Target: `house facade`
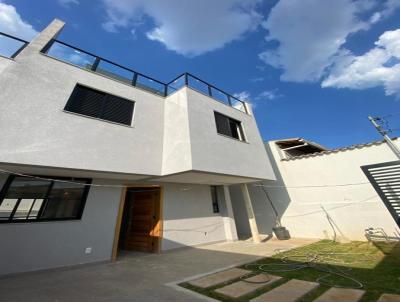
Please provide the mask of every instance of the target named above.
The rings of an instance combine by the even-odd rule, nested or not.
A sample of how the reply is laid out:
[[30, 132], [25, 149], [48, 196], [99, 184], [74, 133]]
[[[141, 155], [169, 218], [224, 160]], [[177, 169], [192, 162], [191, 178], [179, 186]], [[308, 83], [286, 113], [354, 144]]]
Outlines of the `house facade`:
[[[249, 189], [259, 231], [264, 234], [272, 234], [272, 229], [277, 223], [276, 211], [282, 225], [288, 229], [292, 237], [304, 238], [333, 239], [340, 241], [357, 240], [365, 241], [368, 237], [365, 230], [372, 228], [385, 238], [384, 233], [389, 237], [400, 238], [399, 225], [400, 207], [398, 203], [398, 178], [393, 178], [397, 174], [398, 166], [389, 167], [387, 172], [377, 172], [382, 182], [390, 180], [392, 189], [387, 188], [392, 204], [385, 204], [384, 199], [374, 188], [361, 167], [386, 163], [399, 163], [397, 157], [385, 141], [380, 141], [330, 150], [316, 143], [300, 138], [292, 138], [267, 142], [265, 146], [270, 159], [276, 176], [276, 181], [265, 181], [250, 185]], [[250, 236], [250, 228], [243, 211], [243, 199], [240, 194], [240, 188], [233, 186], [231, 190], [233, 207], [237, 229], [239, 236]], [[394, 143], [400, 147], [399, 140], [395, 138]]]
[[254, 213], [249, 200], [248, 184], [260, 181], [274, 180], [275, 176], [267, 155], [250, 105], [187, 73], [166, 84], [56, 39], [65, 23], [55, 20], [29, 43], [20, 40], [21, 46], [7, 56], [0, 57], [0, 142], [0, 234], [2, 241], [0, 252], [0, 275], [93, 262], [115, 260], [121, 251], [136, 251], [159, 252], [176, 248], [228, 240], [237, 240], [237, 235], [230, 193], [230, 185], [238, 185], [247, 205], [246, 216], [252, 221]]

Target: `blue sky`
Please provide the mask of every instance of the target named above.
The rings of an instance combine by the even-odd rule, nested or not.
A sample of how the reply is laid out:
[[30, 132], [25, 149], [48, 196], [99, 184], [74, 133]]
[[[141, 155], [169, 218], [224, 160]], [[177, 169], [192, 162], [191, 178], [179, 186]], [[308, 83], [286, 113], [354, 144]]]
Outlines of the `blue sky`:
[[[380, 138], [368, 120], [367, 115], [382, 116], [400, 112], [400, 0], [276, 0], [272, 1], [250, 0], [184, 0], [43, 0], [35, 2], [24, 0], [0, 0], [0, 30], [27, 39], [42, 29], [54, 18], [59, 18], [67, 23], [59, 39], [166, 82], [185, 71], [192, 73], [230, 93], [239, 95], [252, 103], [262, 136], [266, 140], [294, 137], [303, 137], [331, 148], [372, 141]], [[389, 118], [391, 128], [400, 127], [399, 115]]]

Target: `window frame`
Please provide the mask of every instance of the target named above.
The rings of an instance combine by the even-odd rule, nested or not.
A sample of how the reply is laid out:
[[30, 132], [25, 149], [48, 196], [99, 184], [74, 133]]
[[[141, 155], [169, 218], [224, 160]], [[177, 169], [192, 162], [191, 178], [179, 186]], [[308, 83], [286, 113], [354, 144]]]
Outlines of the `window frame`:
[[[47, 199], [52, 188], [57, 180], [72, 181], [70, 182], [79, 181], [84, 181], [85, 186], [83, 192], [80, 202], [79, 210], [76, 217], [49, 218], [40, 219], [39, 217], [43, 211], [47, 204], [47, 202], [43, 202], [40, 206], [40, 208], [38, 211], [37, 217], [33, 219], [29, 219], [29, 213], [25, 219], [14, 219], [14, 216], [18, 208], [20, 201], [16, 203], [8, 219], [0, 219], [0, 224], [9, 223], [36, 223], [41, 222], [64, 221], [77, 221], [82, 219], [83, 214], [92, 181], [92, 179], [88, 178], [59, 177], [47, 176], [43, 176], [35, 175], [38, 179], [45, 180], [49, 180], [50, 184], [48, 188], [45, 196], [43, 200]], [[9, 175], [3, 186], [0, 191], [0, 207], [3, 202], [11, 185], [16, 177], [25, 177], [18, 175]]]
[[214, 185], [210, 185], [211, 196], [212, 202], [212, 209], [214, 214], [216, 214], [220, 213], [220, 209], [218, 193], [218, 186]]
[[[247, 142], [246, 137], [244, 131], [242, 122], [236, 119], [226, 115], [217, 111], [214, 111], [214, 119], [216, 127], [217, 133], [217, 134], [236, 140], [242, 142]], [[227, 119], [229, 127], [231, 127], [231, 123], [233, 122], [235, 123], [238, 136], [238, 138], [235, 137], [224, 133], [219, 132], [217, 121], [217, 117], [218, 115]]]
[[[93, 119], [114, 124], [127, 127], [132, 127], [134, 119], [136, 106], [136, 101], [107, 92], [102, 90], [78, 83], [76, 83], [63, 109], [64, 112], [77, 115], [84, 117]], [[72, 111], [69, 107], [71, 101], [74, 97], [75, 99], [78, 92], [77, 89], [78, 87], [87, 89], [104, 95], [101, 102], [100, 111], [99, 116], [95, 116], [89, 115], [83, 113]], [[106, 101], [108, 100], [107, 96], [115, 97], [132, 103], [132, 110], [130, 118], [130, 123], [123, 123], [103, 118], [102, 116]]]

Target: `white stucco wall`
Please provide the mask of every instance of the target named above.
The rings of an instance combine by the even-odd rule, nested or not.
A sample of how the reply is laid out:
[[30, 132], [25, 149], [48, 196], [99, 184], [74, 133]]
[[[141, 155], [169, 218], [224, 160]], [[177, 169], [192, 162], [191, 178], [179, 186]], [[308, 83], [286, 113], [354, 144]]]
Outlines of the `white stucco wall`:
[[[287, 189], [292, 201], [284, 214], [282, 222], [289, 228], [293, 236], [324, 238], [332, 238], [333, 232], [326, 218], [326, 214], [322, 211], [321, 206], [325, 208], [339, 229], [338, 236], [354, 240], [365, 240], [364, 230], [369, 227], [381, 227], [389, 234], [393, 234], [397, 226], [384, 204], [368, 181], [360, 167], [366, 165], [396, 160], [397, 159], [386, 143], [366, 147], [306, 158], [287, 161], [279, 161], [278, 166], [287, 186], [301, 186], [305, 184], [319, 185], [334, 184], [368, 183], [364, 185], [337, 187], [307, 188], [301, 189]], [[270, 142], [271, 148], [275, 147]]]
[[[50, 166], [151, 175], [160, 175], [161, 171], [163, 138], [164, 98], [158, 96], [80, 68], [56, 60], [39, 53], [41, 49], [54, 33], [54, 28], [47, 29], [51, 32], [43, 32], [19, 54], [5, 72], [0, 73], [1, 88], [0, 93], [0, 128], [4, 130], [0, 134], [0, 162]], [[64, 112], [63, 109], [77, 82], [84, 85], [134, 101], [135, 107], [132, 128]]]
[[207, 243], [226, 240], [223, 215], [226, 215], [226, 209], [222, 192], [219, 189], [220, 205], [220, 213], [213, 213], [212, 201], [211, 197], [210, 186], [202, 185], [166, 184], [164, 188], [163, 211], [163, 231], [162, 250], [167, 250], [181, 247], [194, 246]]
[[[219, 102], [217, 102], [206, 96], [198, 92], [191, 89], [187, 89], [188, 109], [193, 168], [194, 170], [207, 171], [224, 174], [237, 175], [254, 178], [263, 179], [274, 179], [275, 177], [265, 150], [254, 116], [245, 113]], [[214, 111], [216, 111], [241, 122], [246, 139], [246, 142], [244, 142], [221, 135], [217, 133], [215, 121]]]
[[[112, 251], [116, 219], [120, 200], [121, 189], [92, 187], [89, 192], [82, 218], [81, 220], [23, 223], [0, 223], [0, 236], [1, 240], [0, 257], [0, 275], [58, 267], [84, 263], [110, 260]], [[84, 254], [87, 247], [93, 248], [91, 254]], [[94, 180], [93, 183], [102, 184], [105, 180]]]
[[[44, 46], [59, 33], [63, 26], [63, 22], [55, 20], [29, 44], [13, 61], [9, 60], [7, 69], [0, 73], [0, 84], [5, 88], [0, 90], [0, 127], [5, 130], [0, 132], [0, 162], [110, 172], [126, 173], [147, 176], [161, 176], [194, 170], [203, 172], [244, 177], [251, 179], [273, 179], [274, 175], [267, 158], [254, 116], [242, 112], [186, 87], [165, 98], [104, 76], [55, 59], [40, 53]], [[66, 104], [76, 84], [80, 84], [136, 102], [131, 127], [124, 126], [63, 111]], [[215, 126], [214, 110], [241, 121], [246, 137], [246, 143], [218, 134]], [[4, 62], [0, 61], [0, 71]]]
[[[89, 192], [82, 218], [81, 220], [21, 223], [0, 223], [0, 230], [1, 245], [0, 254], [0, 275], [17, 273], [101, 261], [107, 261], [111, 258], [116, 220], [119, 207], [122, 189], [109, 187], [92, 187]], [[194, 247], [198, 245], [227, 240], [225, 224], [231, 221], [223, 219], [227, 214], [225, 200], [222, 187], [218, 188], [219, 203], [220, 213], [213, 213], [211, 193], [209, 185], [196, 185], [165, 183], [159, 183], [163, 186], [162, 211], [163, 226], [162, 231], [162, 251], [185, 247]], [[102, 179], [94, 179], [93, 184], [122, 184], [127, 182]], [[0, 173], [0, 190], [8, 176]], [[84, 254], [87, 247], [92, 247], [92, 254]]]
[[13, 60], [0, 56], [0, 73], [4, 71], [7, 67], [13, 63]]
[[[281, 161], [275, 142], [270, 142], [266, 147], [270, 152], [277, 178], [277, 182], [263, 182], [267, 186], [276, 186], [266, 188], [281, 216], [283, 225], [288, 228], [293, 237], [316, 238], [333, 238], [334, 233], [321, 206], [325, 209], [336, 225], [337, 238], [345, 240], [365, 240], [364, 230], [369, 227], [382, 228], [392, 236], [397, 226], [384, 204], [375, 191], [360, 168], [361, 166], [397, 160], [390, 148], [384, 143], [309, 157]], [[262, 233], [271, 233], [275, 218], [273, 212], [260, 188], [253, 185], [251, 192], [252, 200], [256, 213], [257, 223]], [[237, 224], [239, 234], [249, 234], [248, 223], [239, 214]], [[360, 185], [338, 186], [327, 187], [324, 185], [347, 184], [355, 183], [367, 183]], [[290, 188], [291, 187], [311, 186], [320, 186], [322, 187], [302, 188]], [[241, 201], [236, 199], [234, 205]], [[285, 186], [289, 188], [283, 188], [278, 186]]]
[[187, 95], [187, 89], [182, 89], [165, 98], [164, 109], [164, 131], [163, 154], [163, 161], [162, 174], [165, 175], [191, 170], [192, 168], [191, 140], [189, 128], [188, 108]]

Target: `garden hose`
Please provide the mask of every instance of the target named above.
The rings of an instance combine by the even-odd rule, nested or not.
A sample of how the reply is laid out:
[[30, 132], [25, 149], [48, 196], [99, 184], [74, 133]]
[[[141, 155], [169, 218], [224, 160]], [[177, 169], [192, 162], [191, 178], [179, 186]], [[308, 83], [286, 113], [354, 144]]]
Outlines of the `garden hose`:
[[[351, 264], [344, 261], [340, 261], [334, 256], [341, 255], [364, 255], [359, 253], [331, 253], [317, 253], [303, 254], [285, 255], [280, 258], [281, 263], [271, 263], [267, 264], [253, 263], [245, 265], [246, 268], [264, 273], [271, 274], [276, 273], [296, 271], [309, 268], [325, 273], [322, 277], [317, 278], [316, 282], [330, 287], [347, 288], [352, 288], [359, 289], [364, 287], [363, 283], [349, 275], [346, 271], [350, 271], [351, 267], [346, 270], [342, 269], [334, 269], [329, 265], [338, 265]], [[351, 282], [351, 286], [344, 286], [336, 283], [330, 282], [326, 279], [333, 276], [336, 276]], [[259, 283], [266, 283], [270, 281], [270, 279], [263, 282], [256, 282]], [[353, 265], [359, 261], [353, 261]]]

